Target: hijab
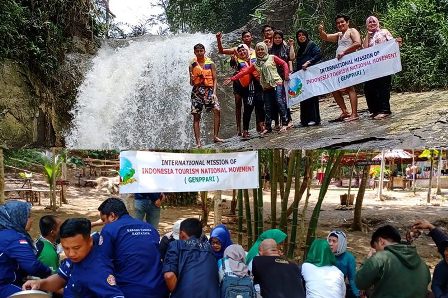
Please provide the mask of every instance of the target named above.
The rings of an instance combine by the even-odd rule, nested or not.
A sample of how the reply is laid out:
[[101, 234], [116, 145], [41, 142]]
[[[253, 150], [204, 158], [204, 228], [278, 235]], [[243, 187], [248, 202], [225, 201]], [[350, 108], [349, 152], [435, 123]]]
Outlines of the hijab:
[[232, 272], [232, 273], [240, 277], [243, 277], [248, 275], [248, 269], [246, 264], [245, 263], [245, 258], [246, 254], [242, 246], [237, 244], [232, 244], [226, 248], [224, 252], [224, 256], [225, 260], [223, 260], [223, 263], [226, 259]]
[[313, 264], [318, 267], [331, 266], [336, 264], [336, 259], [327, 241], [323, 239], [317, 239], [313, 241], [313, 242], [307, 254], [307, 258], [306, 258], [305, 262]]
[[218, 260], [222, 258], [225, 250], [227, 247], [233, 244], [231, 240], [230, 233], [225, 225], [221, 224], [214, 227], [211, 231], [209, 240], [211, 244], [211, 239], [215, 238], [219, 240], [221, 244], [221, 249], [218, 253], [213, 250], [213, 253]]
[[271, 229], [262, 233], [258, 238], [249, 251], [246, 257], [246, 264], [249, 264], [252, 260], [258, 253], [259, 247], [262, 241], [266, 239], [274, 239], [278, 245], [279, 244], [281, 243], [286, 239], [287, 235], [284, 232], [278, 229]]
[[[304, 54], [310, 41], [308, 32], [302, 29], [299, 29], [296, 33], [296, 37], [298, 45], [298, 51], [297, 56], [299, 56], [299, 57]], [[300, 42], [298, 37], [297, 37], [299, 33], [301, 33], [306, 37], [306, 41], [302, 43], [303, 42]]]
[[268, 60], [269, 56], [268, 49], [267, 45], [263, 42], [258, 42], [255, 48], [256, 52], [258, 48], [263, 48], [265, 51], [265, 56], [264, 56], [260, 58], [259, 59], [258, 54], [255, 65], [261, 70], [260, 79], [260, 80], [265, 82], [269, 85], [273, 87], [277, 85], [275, 78], [274, 80], [274, 75], [273, 70], [277, 73], [277, 69], [272, 69], [266, 65], [266, 61]]
[[366, 25], [368, 29], [369, 25], [369, 22], [372, 21], [373, 21], [375, 25], [374, 32], [376, 32], [380, 30], [379, 19], [374, 16], [369, 16], [366, 20]]
[[342, 231], [336, 230], [332, 230], [327, 237], [327, 241], [329, 241], [329, 237], [332, 236], [337, 238], [338, 240], [338, 245], [337, 250], [334, 254], [337, 256], [338, 256], [344, 253], [347, 249], [347, 239], [346, 234]]
[[0, 207], [0, 230], [14, 230], [19, 233], [23, 235], [26, 239], [30, 246], [34, 248], [33, 242], [31, 237], [25, 229], [31, 210], [31, 204], [14, 200], [10, 200]]
[[246, 49], [247, 54], [246, 57], [240, 57], [238, 53], [238, 57], [241, 59], [248, 60], [250, 57], [250, 51], [249, 47], [245, 44], [241, 44], [237, 46], [237, 53], [238, 51], [238, 50], [242, 48]]

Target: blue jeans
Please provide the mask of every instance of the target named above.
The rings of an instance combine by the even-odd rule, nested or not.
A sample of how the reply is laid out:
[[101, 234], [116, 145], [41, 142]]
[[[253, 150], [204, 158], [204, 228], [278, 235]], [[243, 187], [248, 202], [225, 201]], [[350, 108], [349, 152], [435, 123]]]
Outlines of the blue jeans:
[[265, 127], [268, 131], [272, 130], [271, 126], [272, 118], [272, 113], [275, 107], [276, 107], [280, 115], [281, 123], [284, 127], [288, 124], [287, 115], [287, 108], [286, 101], [283, 95], [283, 85], [279, 85], [274, 88], [263, 91], [263, 98], [265, 109]]
[[150, 200], [146, 200], [136, 199], [134, 201], [135, 213], [135, 217], [140, 220], [144, 220], [145, 216], [146, 218], [146, 222], [150, 223], [154, 228], [158, 229], [158, 227], [160, 219], [160, 207], [155, 206], [154, 202]]

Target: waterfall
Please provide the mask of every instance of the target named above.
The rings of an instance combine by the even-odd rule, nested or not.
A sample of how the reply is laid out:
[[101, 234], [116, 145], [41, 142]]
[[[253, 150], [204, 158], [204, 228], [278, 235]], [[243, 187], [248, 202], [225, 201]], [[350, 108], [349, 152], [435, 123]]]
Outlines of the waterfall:
[[136, 149], [147, 148], [190, 148], [194, 143], [192, 128], [192, 118], [190, 114], [190, 96], [191, 88], [189, 84], [188, 63], [194, 57], [193, 46], [198, 43], [204, 44], [207, 50], [214, 39], [214, 35], [190, 34], [166, 37], [158, 36], [149, 36], [129, 41], [126, 47], [114, 47], [106, 43], [100, 49], [93, 61], [93, 65], [78, 91], [77, 103], [73, 111], [73, 125], [66, 137], [67, 148], [93, 149], [128, 148]]

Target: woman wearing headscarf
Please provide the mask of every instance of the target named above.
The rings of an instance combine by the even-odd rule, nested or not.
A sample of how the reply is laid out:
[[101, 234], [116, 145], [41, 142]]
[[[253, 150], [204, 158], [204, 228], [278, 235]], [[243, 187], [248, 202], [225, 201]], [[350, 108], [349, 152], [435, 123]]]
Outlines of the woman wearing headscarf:
[[225, 225], [221, 224], [215, 227], [211, 230], [210, 237], [209, 241], [212, 248], [213, 253], [218, 261], [222, 259], [225, 249], [229, 246], [233, 244], [231, 238], [230, 233]]
[[232, 276], [242, 277], [249, 276], [248, 268], [245, 262], [246, 258], [246, 253], [241, 245], [233, 244], [229, 246], [224, 250], [223, 258], [219, 262], [219, 273], [220, 281], [222, 281], [224, 274], [228, 274]]
[[346, 290], [343, 273], [336, 267], [336, 260], [334, 254], [333, 254], [327, 241], [323, 239], [315, 239], [313, 242], [307, 254], [306, 260], [302, 265], [302, 275], [305, 282], [306, 294], [306, 298], [315, 298], [319, 297], [334, 298], [344, 298]]
[[[245, 75], [238, 80], [234, 81], [234, 93], [236, 89], [241, 95], [244, 106], [243, 113], [243, 128], [242, 139], [246, 140], [250, 138], [249, 129], [252, 111], [255, 109], [257, 127], [257, 131], [261, 132], [264, 128], [264, 118], [265, 116], [263, 99], [262, 94], [262, 88], [259, 81], [259, 74], [255, 72], [256, 73]], [[251, 56], [249, 47], [245, 44], [240, 44], [236, 49], [238, 56], [237, 56], [235, 69], [239, 72], [243, 71], [257, 61], [255, 56]]]
[[[386, 76], [371, 80], [364, 83], [364, 91], [370, 115], [374, 120], [383, 119], [391, 114], [390, 103], [391, 79], [391, 75]], [[369, 16], [366, 21], [367, 30], [368, 32], [363, 42], [363, 48], [367, 48], [393, 39], [391, 33], [386, 29], [380, 28], [378, 19], [374, 16]]]
[[0, 207], [0, 298], [6, 298], [13, 294], [21, 291], [20, 287], [24, 278], [28, 275], [45, 278], [51, 274], [51, 269], [44, 265], [37, 259], [36, 252], [33, 242], [28, 232], [30, 230], [32, 221], [30, 218], [31, 207], [29, 203], [17, 201], [9, 201]]
[[327, 240], [333, 253], [334, 253], [336, 260], [336, 265], [341, 272], [343, 273], [345, 278], [347, 278], [348, 282], [346, 285], [346, 297], [352, 298], [355, 297], [360, 297], [360, 292], [356, 285], [355, 281], [356, 273], [356, 262], [355, 258], [351, 253], [347, 251], [347, 238], [345, 233], [339, 230], [335, 230], [328, 233]]
[[263, 42], [261, 42], [256, 45], [255, 49], [257, 58], [254, 64], [225, 81], [226, 84], [239, 79], [244, 76], [256, 72], [260, 75], [260, 82], [263, 89], [263, 99], [265, 110], [265, 129], [261, 134], [263, 135], [272, 131], [272, 110], [275, 105], [278, 109], [282, 124], [281, 132], [286, 132], [288, 123], [286, 102], [283, 96], [283, 80], [277, 71], [277, 65], [281, 66], [284, 72], [284, 79], [289, 81], [289, 68], [286, 62], [274, 55], [269, 55], [267, 45]]
[[[284, 33], [280, 30], [274, 30], [272, 46], [269, 50], [269, 54], [275, 55], [280, 58], [287, 63], [290, 71], [291, 73], [293, 68], [292, 62], [295, 58], [294, 42], [291, 38], [287, 44], [284, 39]], [[293, 125], [290, 108], [288, 107], [287, 109], [288, 127], [292, 127]], [[278, 121], [278, 113], [276, 109], [273, 113], [273, 118], [277, 124]], [[282, 69], [278, 65], [277, 70], [283, 80], [284, 78]], [[285, 98], [284, 100], [286, 101], [286, 94], [285, 90], [283, 95]]]
[[249, 251], [246, 257], [246, 264], [250, 263], [254, 257], [258, 255], [259, 247], [262, 241], [266, 239], [271, 239], [275, 240], [277, 244], [281, 243], [286, 239], [287, 235], [282, 231], [278, 229], [271, 229], [266, 231], [265, 231], [261, 234], [259, 236], [256, 241], [252, 246]]
[[[297, 71], [302, 70], [306, 71], [308, 67], [317, 63], [321, 58], [321, 52], [319, 46], [309, 39], [308, 33], [305, 30], [301, 29], [297, 31], [296, 36], [298, 44], [298, 50], [297, 52], [295, 70]], [[300, 121], [303, 126], [308, 126], [319, 125], [321, 121], [320, 117], [319, 106], [319, 97], [317, 96], [305, 100], [300, 102]]]

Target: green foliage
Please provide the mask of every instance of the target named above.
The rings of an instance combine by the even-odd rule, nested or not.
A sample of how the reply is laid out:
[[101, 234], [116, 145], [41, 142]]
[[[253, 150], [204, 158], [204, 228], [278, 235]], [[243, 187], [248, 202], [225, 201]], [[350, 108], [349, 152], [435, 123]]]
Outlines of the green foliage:
[[434, 0], [401, 0], [396, 7], [391, 7], [383, 17], [385, 26], [396, 36], [400, 36], [405, 40], [401, 49], [401, 55], [403, 67], [403, 71], [395, 76], [395, 86], [400, 89], [415, 91], [419, 91], [437, 88], [444, 88], [448, 87], [448, 7], [448, 1]]
[[50, 78], [58, 68], [63, 59], [71, 37], [76, 36], [83, 38], [92, 38], [94, 34], [99, 35], [99, 21], [96, 16], [93, 4], [89, 1], [78, 0], [70, 1], [61, 0], [47, 1], [35, 1], [1, 0], [0, 5], [0, 59], [12, 59], [23, 63], [28, 66], [46, 79]]
[[[255, 13], [255, 8], [263, 1], [259, 0], [230, 0], [226, 1], [210, 0], [170, 0], [166, 10], [167, 21], [172, 32], [187, 32], [191, 33], [198, 32], [215, 32], [219, 31], [228, 32], [238, 28], [244, 25], [252, 17], [249, 15]], [[260, 17], [260, 12], [258, 12], [256, 17]]]

